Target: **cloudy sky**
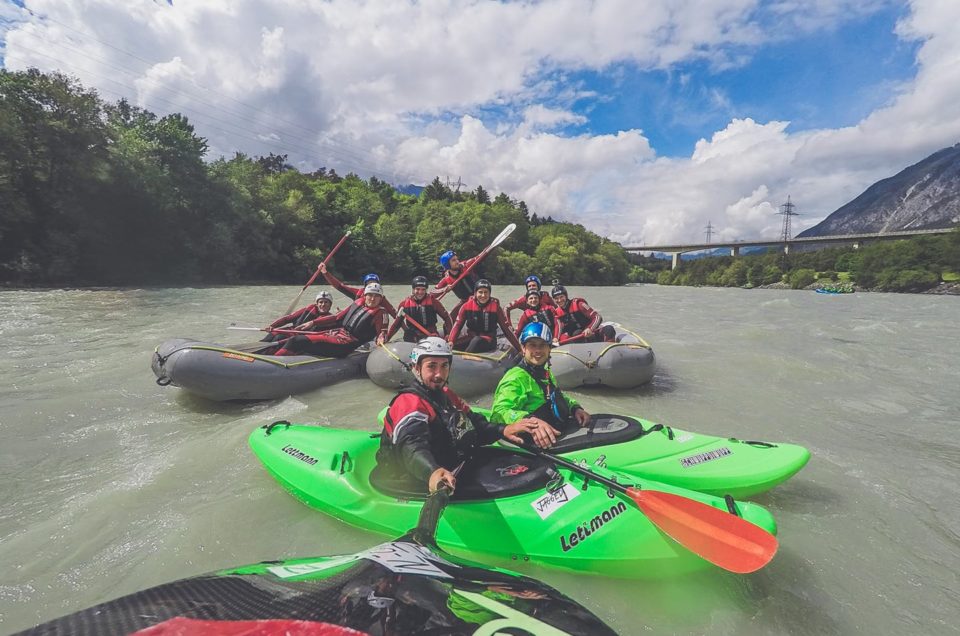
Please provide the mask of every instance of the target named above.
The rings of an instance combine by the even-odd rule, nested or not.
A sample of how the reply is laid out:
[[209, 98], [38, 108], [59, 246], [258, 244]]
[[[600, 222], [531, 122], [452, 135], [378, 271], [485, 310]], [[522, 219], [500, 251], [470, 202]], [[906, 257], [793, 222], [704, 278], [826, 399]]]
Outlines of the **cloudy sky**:
[[184, 112], [210, 144], [212, 159], [239, 150], [251, 154], [284, 153], [302, 170], [324, 166], [401, 183], [427, 184], [435, 176], [523, 199], [534, 213], [577, 222], [628, 245], [702, 241], [709, 222], [717, 239], [777, 237], [782, 219], [775, 214], [789, 194], [801, 216], [793, 218], [794, 233], [811, 226], [879, 180], [960, 139], [960, 2], [954, 0], [567, 0], [511, 2], [431, 0], [0, 0], [0, 65], [12, 71], [32, 67], [70, 73], [111, 101], [124, 97], [159, 114]]

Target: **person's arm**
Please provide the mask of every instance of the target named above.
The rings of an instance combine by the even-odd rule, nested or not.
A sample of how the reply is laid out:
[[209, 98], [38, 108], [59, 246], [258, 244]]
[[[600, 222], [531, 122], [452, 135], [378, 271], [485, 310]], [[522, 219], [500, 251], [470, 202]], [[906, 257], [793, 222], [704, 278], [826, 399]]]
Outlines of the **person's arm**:
[[321, 330], [324, 328], [336, 325], [341, 319], [349, 308], [349, 306], [336, 314], [330, 314], [326, 316], [318, 317], [297, 327], [298, 330], [306, 331], [309, 330]]
[[443, 305], [441, 301], [437, 299], [433, 299], [432, 302], [437, 315], [443, 320], [443, 332], [445, 335], [450, 333], [452, 328], [452, 320], [448, 312]]
[[497, 311], [497, 317], [498, 323], [504, 334], [507, 339], [517, 352], [521, 352], [521, 346], [517, 337], [514, 333], [508, 320], [507, 319], [502, 307], [498, 306]]
[[589, 330], [595, 333], [602, 321], [602, 316], [588, 305], [586, 301], [581, 299], [581, 300], [578, 304], [579, 309], [590, 319], [590, 324], [583, 330], [585, 331]]
[[378, 346], [385, 341], [389, 322], [389, 318], [385, 309], [379, 307], [379, 310], [374, 318], [374, 326], [379, 322], [379, 326], [377, 329], [377, 335], [375, 341]]
[[352, 300], [356, 300], [361, 289], [348, 286], [338, 279], [324, 267], [321, 270], [326, 281], [333, 287]]
[[515, 309], [522, 308], [526, 303], [526, 296], [516, 299], [508, 304], [505, 309], [508, 320], [510, 318], [511, 311]]
[[515, 331], [515, 334], [519, 340], [521, 334], [523, 329], [529, 321], [529, 317], [527, 315], [525, 310], [519, 317], [517, 327]]
[[404, 316], [402, 308], [398, 314], [393, 322], [390, 326], [388, 330], [384, 339], [385, 342], [390, 340], [396, 334], [404, 320]]
[[590, 420], [590, 414], [574, 399], [566, 395], [557, 385], [556, 380], [551, 371], [549, 373], [549, 379], [558, 397], [566, 403], [570, 414], [577, 422], [580, 426], [584, 426], [588, 424]]
[[466, 312], [461, 308], [460, 312], [458, 313], [456, 321], [447, 339], [452, 345], [455, 343], [464, 324]]
[[269, 328], [278, 328], [290, 323], [292, 323], [304, 313], [309, 307], [309, 306], [299, 309], [270, 323]]
[[553, 343], [559, 343], [560, 325], [558, 317], [555, 309], [551, 307], [549, 312], [552, 317], [551, 332], [553, 335]]
[[431, 410], [423, 404], [410, 404], [418, 400], [404, 400], [402, 396], [390, 407], [389, 418], [396, 423], [392, 428], [387, 430], [387, 434], [391, 436], [398, 457], [405, 470], [419, 481], [427, 484], [431, 476], [440, 466], [430, 448], [430, 436], [428, 422]]
[[382, 295], [381, 305], [388, 314], [393, 318], [397, 318], [398, 312], [386, 297]]

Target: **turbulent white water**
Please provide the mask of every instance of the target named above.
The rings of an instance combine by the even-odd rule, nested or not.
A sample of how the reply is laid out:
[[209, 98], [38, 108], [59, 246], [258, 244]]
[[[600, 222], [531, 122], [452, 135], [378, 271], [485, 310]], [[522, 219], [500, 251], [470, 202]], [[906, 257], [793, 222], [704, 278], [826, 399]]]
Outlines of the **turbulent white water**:
[[[578, 599], [623, 634], [957, 634], [960, 614], [960, 443], [956, 429], [960, 410], [960, 297], [878, 294], [820, 295], [809, 292], [644, 286], [578, 289], [607, 317], [633, 327], [653, 345], [661, 367], [653, 384], [635, 392], [575, 391], [588, 410], [634, 414], [689, 430], [805, 445], [814, 453], [811, 462], [796, 478], [758, 499], [779, 519], [781, 548], [773, 563], [759, 573], [743, 577], [714, 570], [668, 581], [621, 581], [516, 566]], [[238, 287], [211, 289], [0, 292], [0, 330], [5, 348], [0, 360], [0, 632], [9, 633], [133, 590], [210, 570], [269, 559], [353, 552], [376, 543], [381, 537], [350, 528], [293, 500], [267, 475], [247, 448], [246, 438], [255, 427], [272, 420], [315, 421], [373, 429], [376, 414], [392, 395], [362, 379], [280, 401], [250, 405], [214, 404], [156, 385], [148, 364], [154, 346], [168, 337], [183, 336], [238, 343], [245, 334], [224, 329], [229, 323], [263, 325], [286, 307], [296, 288]], [[520, 294], [519, 287], [494, 291], [505, 301]], [[388, 286], [387, 294], [397, 301], [406, 290]]]

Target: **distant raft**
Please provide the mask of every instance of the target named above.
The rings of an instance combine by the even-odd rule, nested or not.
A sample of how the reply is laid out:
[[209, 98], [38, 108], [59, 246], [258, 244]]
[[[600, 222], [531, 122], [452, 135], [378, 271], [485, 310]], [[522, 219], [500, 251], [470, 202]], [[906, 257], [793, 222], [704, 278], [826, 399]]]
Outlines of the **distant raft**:
[[215, 401], [275, 399], [306, 392], [343, 380], [363, 377], [369, 348], [363, 347], [344, 358], [325, 358], [305, 355], [295, 356], [276, 356], [255, 354], [222, 345], [182, 338], [174, 338], [161, 343], [154, 351], [151, 366], [160, 386], [173, 385], [193, 394]]
[[[454, 351], [453, 372], [450, 376], [450, 387], [461, 397], [470, 397], [492, 393], [504, 373], [518, 363], [519, 359], [505, 339], [501, 338], [497, 350], [486, 353], [470, 353]], [[410, 368], [410, 354], [415, 344], [401, 341], [389, 343], [374, 348], [366, 361], [366, 373], [373, 382], [379, 386], [393, 390], [412, 385], [415, 380]]]
[[651, 346], [641, 337], [616, 323], [609, 322], [603, 324], [613, 326], [616, 331], [616, 341], [592, 343], [575, 342], [552, 349], [550, 365], [560, 387], [564, 389], [571, 389], [583, 386], [601, 386], [619, 389], [633, 388], [649, 382], [655, 376], [656, 358]]

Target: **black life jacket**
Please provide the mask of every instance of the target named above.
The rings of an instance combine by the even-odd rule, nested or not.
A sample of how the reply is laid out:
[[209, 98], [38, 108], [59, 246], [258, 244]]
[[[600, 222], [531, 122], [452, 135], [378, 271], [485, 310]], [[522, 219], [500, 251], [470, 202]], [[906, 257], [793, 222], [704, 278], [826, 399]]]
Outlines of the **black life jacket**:
[[477, 335], [493, 335], [495, 338], [498, 326], [499, 301], [495, 298], [491, 298], [485, 305], [480, 306], [475, 299], [468, 301], [461, 309], [460, 313], [464, 318], [464, 324], [471, 333]]
[[[428, 422], [430, 433], [430, 450], [439, 464], [450, 467], [455, 466], [471, 454], [477, 443], [477, 431], [467, 414], [457, 409], [449, 398], [440, 391], [429, 390], [419, 382], [414, 382], [411, 386], [402, 388], [389, 404], [385, 418], [393, 430], [395, 423], [390, 415], [390, 409], [397, 398], [406, 393], [417, 395], [429, 403], [433, 408], [438, 417]], [[381, 434], [381, 445], [392, 446], [392, 441], [386, 432], [386, 427]]]
[[[534, 313], [529, 315], [527, 319], [527, 324], [533, 322], [545, 324], [552, 329], [553, 323], [554, 313], [552, 309], [542, 308]], [[526, 312], [532, 309], [528, 307], [524, 312], [524, 315], [527, 316]]]
[[354, 337], [361, 342], [366, 342], [375, 339], [378, 334], [378, 330], [374, 323], [374, 318], [377, 317], [382, 310], [380, 306], [373, 308], [366, 307], [363, 298], [351, 304], [347, 309], [342, 321], [343, 328]]
[[[477, 281], [481, 279], [480, 275], [477, 271], [477, 266], [453, 286], [453, 293], [461, 300], [466, 300], [472, 296], [474, 292], [474, 287]], [[459, 273], [455, 276], [450, 276], [454, 279], [461, 275]]]
[[[423, 300], [419, 302], [410, 297], [401, 303], [400, 307], [405, 315], [409, 316], [429, 331], [436, 331], [438, 317], [433, 298], [428, 295]], [[406, 321], [402, 323], [405, 335], [409, 333], [421, 334], [421, 332]]]
[[582, 298], [575, 298], [569, 300], [566, 308], [562, 309], [557, 307], [558, 319], [560, 323], [561, 331], [569, 335], [573, 335], [589, 326], [592, 320], [580, 307], [580, 302], [584, 302]]

